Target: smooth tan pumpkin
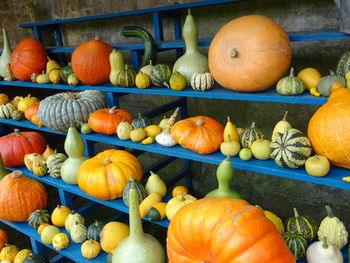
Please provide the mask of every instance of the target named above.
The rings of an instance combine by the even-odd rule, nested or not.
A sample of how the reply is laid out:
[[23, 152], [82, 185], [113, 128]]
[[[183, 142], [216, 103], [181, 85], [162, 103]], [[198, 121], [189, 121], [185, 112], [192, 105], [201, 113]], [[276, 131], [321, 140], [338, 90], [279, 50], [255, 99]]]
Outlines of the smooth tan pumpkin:
[[286, 244], [283, 238], [278, 232], [274, 225], [264, 214], [260, 209], [250, 205], [246, 201], [227, 197], [220, 197], [218, 198], [204, 198], [189, 204], [179, 210], [171, 221], [168, 229], [167, 242], [167, 252], [170, 263], [213, 263], [217, 262], [238, 263], [296, 263], [295, 259]]
[[124, 187], [131, 178], [133, 178], [138, 181], [142, 180], [143, 172], [141, 164], [137, 158], [131, 154], [125, 151], [111, 149], [100, 153], [94, 157], [82, 163], [79, 170], [77, 179], [79, 187], [85, 192], [94, 197], [104, 200], [112, 200], [122, 196]]
[[308, 127], [308, 136], [316, 153], [327, 158], [333, 165], [350, 169], [350, 134], [348, 130], [350, 123], [350, 90], [346, 88], [336, 88], [331, 94], [326, 104], [322, 105], [314, 114], [310, 120]]
[[130, 230], [128, 225], [125, 224], [120, 222], [110, 222], [104, 226], [100, 235], [100, 243], [102, 250], [108, 253], [112, 253], [120, 242], [129, 235]]
[[264, 90], [271, 86], [284, 76], [290, 65], [292, 51], [288, 36], [281, 26], [271, 19], [260, 15], [248, 15], [232, 20], [221, 28], [214, 37], [209, 48], [208, 58], [210, 71], [216, 81], [222, 86], [228, 89], [245, 92], [255, 92]]
[[210, 154], [216, 151], [220, 148], [220, 145], [223, 141], [223, 133], [224, 129], [222, 125], [217, 121], [209, 117], [203, 116], [198, 116], [189, 118], [176, 122], [174, 126], [171, 129], [171, 134], [174, 140], [184, 147], [199, 153], [202, 154]]

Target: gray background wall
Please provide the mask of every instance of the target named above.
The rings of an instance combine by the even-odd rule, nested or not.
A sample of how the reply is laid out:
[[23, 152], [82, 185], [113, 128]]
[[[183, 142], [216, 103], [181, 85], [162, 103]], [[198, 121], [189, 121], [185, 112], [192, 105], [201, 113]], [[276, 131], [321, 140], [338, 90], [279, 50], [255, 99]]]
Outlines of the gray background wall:
[[[324, 217], [325, 213], [323, 208], [325, 204], [331, 204], [337, 213], [349, 226], [350, 222], [350, 206], [347, 201], [350, 196], [350, 192], [329, 187], [280, 178], [267, 175], [236, 170], [236, 176], [233, 182], [233, 187], [242, 193], [248, 201], [275, 212], [285, 219], [291, 215], [293, 207], [298, 207], [301, 214], [308, 214], [314, 217], [319, 221]], [[318, 29], [338, 28], [339, 24], [338, 12], [332, 0], [252, 0], [204, 8], [194, 8], [192, 12], [198, 24], [200, 37], [212, 37], [220, 27], [232, 19], [246, 14], [261, 14], [273, 18], [284, 27], [286, 31], [294, 31]], [[62, 1], [30, 0], [26, 1], [16, 0], [1, 0], [2, 6], [0, 13], [2, 24], [7, 27], [10, 35], [11, 43], [13, 48], [21, 38], [33, 36], [31, 30], [18, 28], [17, 25], [21, 23], [62, 18], [67, 18], [139, 9], [193, 1], [130, 0], [126, 1], [90, 0], [70, 0]], [[280, 120], [285, 110], [289, 110], [289, 120], [293, 126], [305, 132], [309, 120], [313, 113], [318, 107], [313, 105], [299, 105], [276, 103], [198, 99], [188, 99], [189, 115], [206, 115], [214, 117], [224, 125], [228, 114], [238, 127], [247, 127], [254, 120], [268, 138], [276, 122]], [[62, 26], [65, 45], [76, 45], [93, 38], [97, 35], [103, 40], [109, 43], [136, 41], [121, 37], [118, 32], [125, 25], [138, 25], [146, 28], [153, 32], [151, 15], [113, 19], [94, 22], [74, 23]], [[340, 55], [350, 47], [350, 40], [324, 40], [292, 43], [293, 51], [292, 64], [297, 72], [302, 68], [311, 66], [319, 69], [322, 74], [327, 74], [329, 69], [334, 69]], [[216, 185], [214, 165], [192, 163], [192, 176], [196, 193], [200, 197], [210, 190]], [[123, 97], [121, 105], [133, 113], [142, 112], [173, 99], [161, 96], [146, 96], [131, 95]], [[160, 53], [160, 61], [170, 65], [176, 60], [174, 51]], [[171, 21], [166, 20], [164, 29], [166, 39], [171, 39], [172, 35]], [[8, 92], [19, 93], [28, 92], [18, 87], [9, 89]], [[149, 155], [143, 162], [159, 158], [159, 156]], [[173, 173], [178, 167], [173, 166], [163, 174]], [[45, 40], [45, 45], [51, 45], [52, 39], [48, 36]], [[129, 52], [124, 52], [126, 60], [131, 61]], [[185, 9], [181, 13], [182, 23], [186, 14]], [[36, 95], [39, 90], [29, 90]], [[203, 53], [207, 53], [207, 48], [202, 48]]]

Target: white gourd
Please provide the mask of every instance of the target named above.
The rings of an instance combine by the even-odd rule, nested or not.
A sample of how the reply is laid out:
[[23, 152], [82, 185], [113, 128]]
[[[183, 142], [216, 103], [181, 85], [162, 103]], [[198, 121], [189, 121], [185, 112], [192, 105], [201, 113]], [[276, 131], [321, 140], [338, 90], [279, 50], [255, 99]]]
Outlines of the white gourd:
[[0, 73], [1, 77], [6, 78], [11, 78], [11, 76], [9, 76], [9, 68], [8, 66], [11, 62], [11, 58], [12, 52], [9, 41], [7, 32], [5, 28], [3, 28], [3, 42], [4, 40], [3, 47], [3, 51], [0, 57]]
[[72, 227], [70, 231], [71, 238], [74, 243], [82, 243], [86, 240], [87, 234], [87, 229], [84, 225], [77, 222], [72, 226]]
[[344, 261], [342, 254], [338, 248], [334, 245], [332, 243], [328, 242], [326, 237], [324, 237], [322, 241], [318, 241], [311, 244], [307, 250], [306, 254], [307, 262], [310, 263], [343, 263]]
[[155, 138], [157, 143], [163, 146], [170, 147], [171, 147], [177, 144], [177, 142], [175, 141], [170, 133], [171, 132], [162, 132], [162, 133], [157, 135]]
[[214, 80], [211, 74], [212, 73], [206, 72], [200, 73], [196, 72], [192, 74], [191, 81], [191, 85], [194, 90], [201, 91], [206, 91], [212, 89], [212, 88], [214, 85]]

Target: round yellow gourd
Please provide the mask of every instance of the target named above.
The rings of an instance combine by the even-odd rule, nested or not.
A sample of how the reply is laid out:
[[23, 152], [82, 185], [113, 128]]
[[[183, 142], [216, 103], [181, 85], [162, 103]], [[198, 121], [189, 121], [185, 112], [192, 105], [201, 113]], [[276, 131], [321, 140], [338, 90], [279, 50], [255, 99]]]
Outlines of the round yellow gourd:
[[134, 142], [140, 142], [147, 137], [147, 135], [145, 129], [141, 128], [139, 128], [132, 130], [130, 133], [130, 139]]
[[141, 71], [136, 75], [135, 82], [135, 84], [137, 88], [144, 89], [149, 88], [151, 84], [151, 80], [149, 76]]
[[0, 261], [8, 261], [13, 262], [14, 260], [14, 259], [19, 252], [18, 248], [14, 245], [7, 244], [1, 251], [0, 256]]
[[51, 225], [46, 227], [45, 227], [43, 231], [42, 232], [41, 237], [41, 241], [46, 244], [52, 244], [52, 241], [55, 235], [61, 232], [59, 230], [56, 226]]
[[309, 90], [313, 88], [317, 88], [317, 86], [322, 76], [318, 70], [314, 68], [305, 68], [298, 73], [297, 77], [301, 79], [304, 83], [307, 90]]
[[108, 253], [113, 253], [116, 247], [125, 237], [129, 236], [129, 226], [123, 223], [117, 222], [110, 222], [104, 226], [101, 232], [100, 237], [100, 243], [102, 250]]
[[100, 254], [101, 248], [100, 243], [94, 240], [88, 240], [84, 242], [81, 247], [81, 253], [83, 257], [90, 259], [92, 259], [96, 257]]
[[69, 245], [69, 240], [68, 236], [64, 233], [58, 233], [53, 237], [52, 244], [55, 249], [60, 250], [67, 248]]
[[71, 212], [71, 210], [69, 207], [65, 206], [58, 205], [54, 210], [51, 216], [51, 220], [53, 224], [59, 227], [63, 227], [65, 226], [65, 222], [68, 216]]
[[145, 130], [147, 137], [154, 137], [162, 132], [162, 129], [157, 125], [150, 125], [146, 127]]
[[167, 204], [166, 209], [166, 215], [169, 220], [173, 220], [172, 219], [175, 215], [179, 209], [180, 209], [187, 204], [188, 204], [197, 200], [198, 199], [193, 196], [188, 194], [184, 194], [173, 197]]
[[171, 89], [176, 91], [180, 91], [184, 89], [185, 89], [186, 85], [186, 81], [185, 77], [181, 74], [179, 72], [175, 71], [171, 76], [169, 81], [170, 87]]
[[29, 249], [22, 249], [22, 250], [18, 252], [18, 253], [15, 257], [13, 263], [22, 263], [26, 258], [27, 257], [31, 254], [34, 253]]

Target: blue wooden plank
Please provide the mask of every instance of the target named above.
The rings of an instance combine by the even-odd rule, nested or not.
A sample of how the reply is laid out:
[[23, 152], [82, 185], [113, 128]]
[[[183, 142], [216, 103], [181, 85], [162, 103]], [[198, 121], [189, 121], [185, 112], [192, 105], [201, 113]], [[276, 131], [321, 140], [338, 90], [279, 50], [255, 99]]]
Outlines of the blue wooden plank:
[[162, 14], [158, 12], [153, 12], [152, 15], [154, 31], [154, 38], [156, 41], [160, 41], [164, 40], [163, 23]]
[[217, 85], [211, 90], [204, 92], [196, 91], [189, 87], [188, 87], [182, 91], [177, 91], [161, 87], [153, 87], [146, 89], [139, 89], [135, 87], [125, 88], [108, 84], [97, 86], [84, 85], [75, 87], [73, 88], [66, 84], [40, 84], [31, 82], [17, 81], [0, 81], [0, 86], [17, 86], [58, 90], [73, 90], [77, 91], [90, 90], [98, 90], [102, 92], [125, 93], [129, 93], [153, 95], [160, 95], [188, 97], [199, 98], [232, 100], [253, 101], [265, 102], [284, 103], [309, 104], [321, 105], [327, 102], [327, 97], [317, 97], [310, 95], [306, 90], [303, 94], [294, 96], [285, 96], [278, 94], [274, 88], [271, 88], [263, 92], [251, 93], [246, 93], [236, 92], [220, 87]]
[[68, 192], [67, 192], [62, 189], [58, 188], [59, 198], [60, 196], [61, 205], [67, 206], [68, 207], [72, 209], [74, 209], [74, 204], [72, 195]]
[[67, 261], [67, 257], [66, 257], [62, 255], [58, 254], [58, 255], [54, 257], [51, 259], [50, 258], [50, 263], [66, 263]]
[[[30, 235], [30, 240], [32, 248], [32, 251], [36, 254], [40, 254], [47, 258], [47, 250], [45, 246], [41, 243], [39, 242], [31, 236]], [[29, 226], [28, 224], [25, 225]], [[4, 222], [3, 220], [2, 222]]]
[[58, 20], [29, 23], [21, 24], [20, 23], [19, 27], [24, 27], [43, 26], [55, 24], [59, 24], [77, 22], [93, 20], [105, 19], [125, 16], [145, 14], [149, 13], [160, 12], [165, 12], [175, 10], [191, 8], [205, 6], [222, 4], [227, 3], [239, 2], [245, 0], [209, 0], [205, 1], [199, 1], [190, 3], [180, 4], [176, 4], [167, 6], [152, 8], [135, 10], [108, 14], [89, 16]]

